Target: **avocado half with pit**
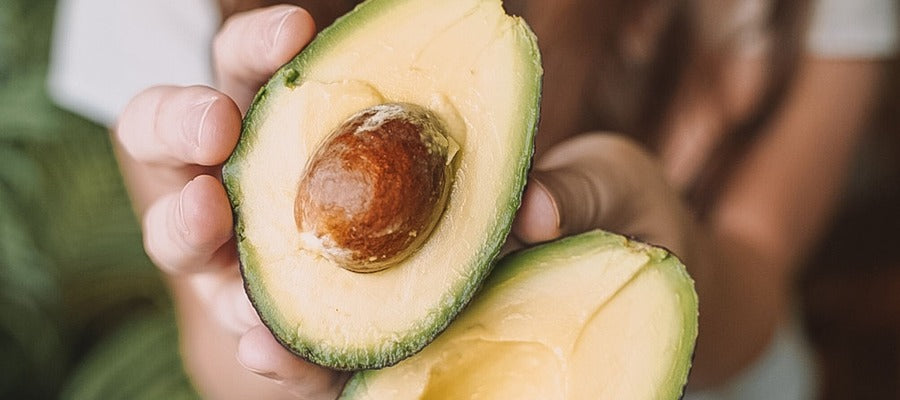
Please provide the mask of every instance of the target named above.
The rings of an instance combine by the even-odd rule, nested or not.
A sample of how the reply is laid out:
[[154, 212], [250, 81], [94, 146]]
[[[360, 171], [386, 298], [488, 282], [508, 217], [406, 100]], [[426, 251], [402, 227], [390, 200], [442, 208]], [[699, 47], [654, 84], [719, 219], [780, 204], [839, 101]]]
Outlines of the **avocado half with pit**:
[[698, 302], [691, 279], [680, 262], [665, 250], [600, 231], [594, 231], [516, 253], [502, 260], [477, 296], [443, 334], [421, 352], [389, 368], [360, 372], [354, 375], [345, 387], [342, 399], [541, 399], [585, 399], [672, 400], [680, 398], [687, 379], [697, 334]]
[[368, 0], [324, 30], [296, 58], [279, 70], [257, 95], [245, 117], [241, 139], [222, 173], [235, 216], [236, 239], [246, 291], [264, 323], [287, 349], [315, 363], [337, 369], [352, 370], [389, 366], [419, 351], [443, 330], [473, 295], [485, 277], [506, 238], [521, 197], [533, 150], [533, 137], [537, 126], [542, 71], [535, 37], [522, 19], [505, 14], [500, 0]]

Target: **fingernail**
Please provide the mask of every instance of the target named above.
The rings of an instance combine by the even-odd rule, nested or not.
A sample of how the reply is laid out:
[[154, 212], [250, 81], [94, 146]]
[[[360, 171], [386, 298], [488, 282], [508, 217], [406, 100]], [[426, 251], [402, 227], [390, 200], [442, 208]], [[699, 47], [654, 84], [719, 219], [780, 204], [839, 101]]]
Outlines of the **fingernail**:
[[191, 107], [188, 117], [185, 120], [185, 125], [182, 130], [184, 140], [194, 149], [199, 148], [205, 131], [208, 129], [206, 121], [213, 104], [218, 100], [218, 97], [214, 97], [197, 103]]
[[533, 177], [542, 187], [553, 205], [558, 231], [562, 235], [579, 233], [591, 228], [597, 223], [600, 210], [599, 198], [593, 190], [597, 185], [581, 170], [573, 168], [561, 168], [539, 173]]
[[240, 351], [235, 355], [238, 362], [242, 367], [251, 372], [264, 377], [278, 381], [282, 380], [275, 372], [263, 370], [252, 366], [245, 363], [242, 359], [240, 355]]
[[278, 374], [274, 372], [253, 371], [251, 368], [251, 371], [258, 374], [259, 375], [272, 380], [280, 384], [284, 383], [285, 380]]
[[178, 228], [182, 233], [186, 237], [191, 233], [186, 223], [184, 200], [185, 193], [188, 189], [188, 187], [195, 181], [191, 180], [184, 187], [180, 192], [178, 201], [177, 206], [178, 212], [176, 218], [176, 224]]
[[550, 203], [553, 214], [554, 226], [557, 231], [561, 230], [562, 223], [562, 219], [559, 208], [559, 202], [553, 190], [548, 186], [548, 182], [554, 181], [550, 178], [549, 178], [547, 173], [535, 170], [531, 172], [532, 183], [540, 189], [547, 198], [547, 201]]
[[270, 49], [275, 49], [279, 41], [283, 29], [287, 21], [291, 15], [297, 12], [297, 8], [292, 7], [284, 11], [273, 16], [270, 25], [269, 37]]
[[240, 349], [236, 355], [237, 361], [242, 367], [253, 373], [258, 375], [269, 379], [275, 382], [280, 384], [284, 384], [285, 380], [283, 377], [276, 372], [259, 368], [248, 364], [243, 361], [240, 355]]

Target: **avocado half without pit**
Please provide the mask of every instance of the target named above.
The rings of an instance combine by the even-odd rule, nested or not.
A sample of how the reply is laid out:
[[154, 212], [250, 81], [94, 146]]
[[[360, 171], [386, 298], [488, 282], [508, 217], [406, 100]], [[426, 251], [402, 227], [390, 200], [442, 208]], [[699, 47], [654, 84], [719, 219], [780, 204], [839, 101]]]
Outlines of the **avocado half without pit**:
[[481, 285], [508, 234], [521, 197], [533, 150], [533, 136], [537, 125], [542, 72], [535, 37], [522, 19], [505, 14], [500, 0], [368, 0], [321, 32], [296, 58], [281, 68], [259, 92], [245, 116], [241, 139], [222, 172], [235, 217], [236, 238], [246, 291], [264, 323], [287, 349], [315, 363], [336, 369], [351, 370], [387, 367], [419, 351], [445, 329]]
[[593, 231], [513, 254], [501, 260], [472, 302], [436, 340], [419, 353], [391, 367], [356, 373], [346, 385], [341, 400], [383, 399], [399, 400], [512, 399], [559, 400], [674, 400], [681, 397], [688, 374], [698, 329], [697, 297], [692, 281], [681, 262], [665, 250], [602, 231]]

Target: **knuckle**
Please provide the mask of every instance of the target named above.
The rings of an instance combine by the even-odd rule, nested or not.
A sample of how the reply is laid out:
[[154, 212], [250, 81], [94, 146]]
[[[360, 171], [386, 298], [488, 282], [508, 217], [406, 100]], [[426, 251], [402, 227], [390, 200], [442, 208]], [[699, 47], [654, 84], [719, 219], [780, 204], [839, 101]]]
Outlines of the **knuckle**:
[[148, 133], [153, 131], [159, 118], [161, 98], [164, 96], [165, 88], [157, 86], [146, 89], [141, 92], [131, 99], [124, 109], [120, 118], [117, 122], [115, 130], [117, 138], [126, 152], [136, 159], [141, 160], [146, 159], [146, 153], [142, 145], [144, 138], [148, 137]]
[[593, 148], [597, 149], [596, 157], [608, 167], [627, 173], [629, 176], [646, 177], [655, 176], [658, 169], [656, 157], [641, 143], [633, 138], [624, 135], [604, 132], [593, 136]]
[[189, 252], [197, 254], [205, 254], [209, 256], [213, 252], [225, 241], [221, 239], [221, 235], [215, 227], [205, 227], [205, 229], [193, 229], [189, 232], [179, 232], [180, 240], [182, 241], [184, 249]]
[[213, 47], [214, 51], [224, 50], [227, 42], [232, 32], [234, 32], [236, 28], [240, 27], [245, 19], [249, 12], [241, 12], [229, 16], [225, 19], [220, 28], [215, 35], [213, 39]]
[[220, 68], [227, 67], [229, 59], [228, 55], [232, 54], [236, 40], [242, 36], [240, 32], [244, 31], [248, 22], [248, 17], [255, 13], [260, 12], [257, 10], [237, 13], [228, 17], [221, 26], [214, 36], [212, 45], [213, 53], [213, 63]]
[[231, 17], [225, 23], [221, 29], [216, 33], [213, 39], [212, 50], [213, 50], [212, 54], [213, 62], [218, 68], [221, 68], [223, 59], [224, 52], [226, 51], [226, 31], [231, 23]]
[[643, 146], [636, 140], [628, 136], [617, 134], [602, 134], [600, 137], [604, 146], [608, 147], [611, 152], [619, 153], [629, 155], [640, 155], [642, 156], [647, 153]]
[[163, 239], [160, 230], [161, 226], [158, 216], [157, 208], [160, 206], [156, 204], [145, 214], [142, 226], [142, 232], [144, 251], [153, 263], [164, 272], [173, 273], [177, 272], [173, 262], [166, 251], [168, 246], [162, 243]]

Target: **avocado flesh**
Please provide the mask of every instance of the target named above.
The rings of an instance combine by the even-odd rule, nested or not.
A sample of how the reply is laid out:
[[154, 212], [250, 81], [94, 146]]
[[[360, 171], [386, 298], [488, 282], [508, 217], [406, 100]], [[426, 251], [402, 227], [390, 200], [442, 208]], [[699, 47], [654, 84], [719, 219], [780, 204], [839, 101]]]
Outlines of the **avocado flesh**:
[[601, 231], [594, 231], [515, 254], [502, 260], [479, 294], [441, 336], [419, 353], [393, 367], [356, 373], [346, 387], [342, 399], [605, 399], [678, 399], [687, 378], [697, 332], [697, 299], [691, 279], [680, 262], [666, 251]]
[[[299, 55], [277, 72], [257, 96], [245, 117], [241, 140], [222, 173], [234, 211], [241, 266], [247, 292], [264, 323], [287, 349], [313, 362], [336, 369], [353, 370], [389, 366], [416, 352], [433, 339], [469, 300], [488, 272], [508, 232], [519, 203], [530, 163], [537, 120], [541, 77], [540, 58], [533, 34], [521, 19], [505, 15], [500, 0], [369, 0], [325, 30]], [[308, 160], [330, 131], [359, 110], [388, 102], [406, 102], [426, 107], [442, 119], [459, 150], [454, 156], [455, 171], [445, 211], [425, 244], [414, 254], [389, 269], [369, 274], [352, 273], [304, 248], [292, 211], [298, 184]]]

